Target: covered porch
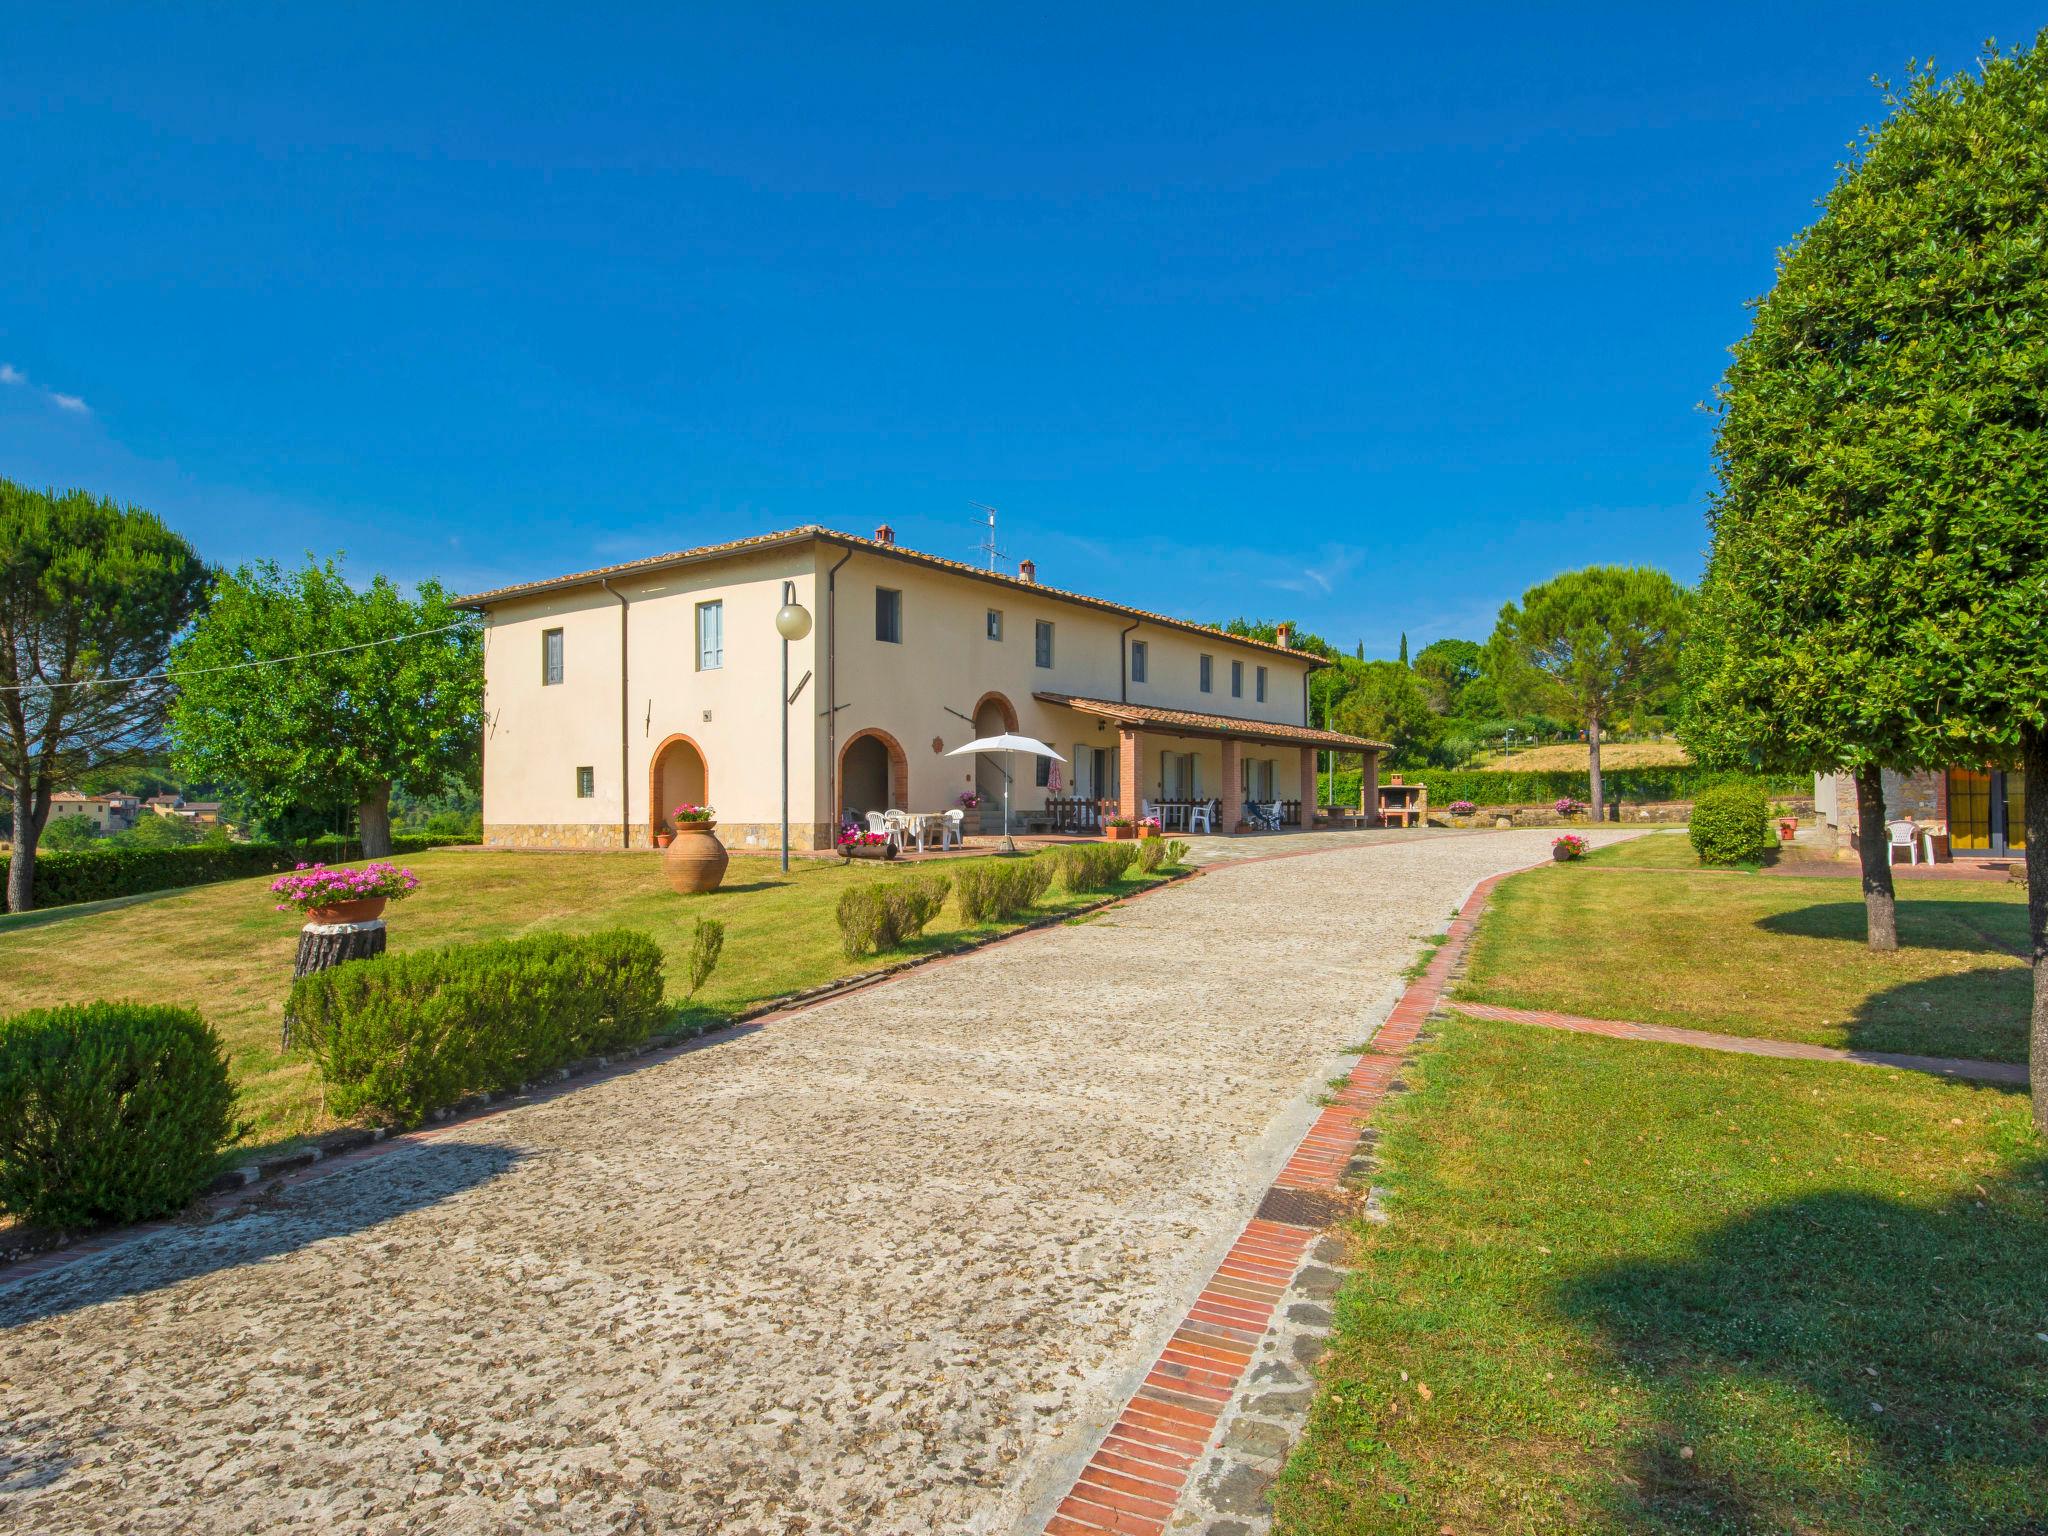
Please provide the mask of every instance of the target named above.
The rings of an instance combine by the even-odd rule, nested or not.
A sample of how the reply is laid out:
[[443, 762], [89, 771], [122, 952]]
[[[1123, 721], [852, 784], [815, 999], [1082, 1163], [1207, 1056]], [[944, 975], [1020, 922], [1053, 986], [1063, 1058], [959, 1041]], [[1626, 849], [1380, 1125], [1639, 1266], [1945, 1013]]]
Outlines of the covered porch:
[[1371, 826], [1377, 821], [1379, 757], [1387, 744], [1313, 728], [1041, 691], [1034, 700], [1067, 712], [1051, 742], [1068, 758], [1068, 775], [1045, 793], [1042, 816], [1049, 828], [1087, 833], [1113, 817], [1157, 817], [1167, 832], [1208, 831], [1219, 834], [1312, 829], [1317, 825], [1319, 754], [1357, 755], [1362, 759], [1361, 802], [1356, 812], [1341, 810], [1342, 824]]

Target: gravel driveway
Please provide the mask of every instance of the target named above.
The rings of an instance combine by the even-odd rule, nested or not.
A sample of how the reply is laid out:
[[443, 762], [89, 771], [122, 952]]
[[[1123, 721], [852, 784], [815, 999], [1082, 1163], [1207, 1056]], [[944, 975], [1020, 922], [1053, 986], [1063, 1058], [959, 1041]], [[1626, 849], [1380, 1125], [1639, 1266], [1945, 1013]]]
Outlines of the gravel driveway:
[[468, 1123], [260, 1199], [213, 1223], [165, 1229], [48, 1275], [0, 1287], [0, 1526], [27, 1532], [996, 1532], [1025, 1528], [1058, 1495], [1308, 1120], [1320, 1081], [1385, 1011], [1401, 969], [1477, 879], [1548, 856], [1547, 831], [1438, 836], [1222, 868], [1096, 920], [1054, 928], [510, 1112]]

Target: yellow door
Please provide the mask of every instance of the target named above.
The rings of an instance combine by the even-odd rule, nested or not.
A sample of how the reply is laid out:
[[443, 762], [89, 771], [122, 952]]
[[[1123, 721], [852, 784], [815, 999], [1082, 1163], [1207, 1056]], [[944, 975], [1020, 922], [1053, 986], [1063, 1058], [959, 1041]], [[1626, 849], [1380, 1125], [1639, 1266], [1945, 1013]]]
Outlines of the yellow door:
[[1991, 846], [1991, 779], [1989, 773], [1950, 768], [1947, 775], [1949, 828], [1952, 850], [1989, 850]]
[[2006, 821], [2005, 833], [2007, 850], [2014, 852], [2024, 852], [2026, 845], [2025, 793], [2024, 774], [2008, 772], [2002, 775], [2004, 782]]

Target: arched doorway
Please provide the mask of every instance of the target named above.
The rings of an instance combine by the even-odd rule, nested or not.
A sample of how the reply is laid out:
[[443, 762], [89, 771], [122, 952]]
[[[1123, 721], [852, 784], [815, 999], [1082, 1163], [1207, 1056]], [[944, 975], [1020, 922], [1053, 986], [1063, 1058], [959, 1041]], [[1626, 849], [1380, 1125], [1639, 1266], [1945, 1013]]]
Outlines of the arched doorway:
[[674, 734], [665, 739], [655, 752], [650, 765], [649, 790], [650, 841], [675, 807], [684, 804], [710, 804], [707, 765], [702, 751], [689, 736]]
[[[1018, 717], [1014, 708], [1002, 693], [991, 692], [984, 695], [973, 711], [973, 736], [978, 739], [1018, 731]], [[991, 753], [975, 754], [975, 787], [985, 803], [1000, 810], [1005, 787], [1006, 757]]]
[[909, 793], [907, 756], [894, 738], [882, 730], [869, 728], [850, 736], [842, 750], [839, 767], [839, 796], [843, 812], [863, 819], [868, 812], [908, 808]]

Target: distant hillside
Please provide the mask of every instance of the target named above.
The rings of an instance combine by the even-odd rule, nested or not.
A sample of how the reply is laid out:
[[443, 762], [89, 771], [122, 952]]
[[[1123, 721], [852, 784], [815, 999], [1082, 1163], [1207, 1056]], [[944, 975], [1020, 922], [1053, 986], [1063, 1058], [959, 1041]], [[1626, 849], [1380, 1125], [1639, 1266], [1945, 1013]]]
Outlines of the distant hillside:
[[[1585, 744], [1557, 744], [1518, 749], [1506, 757], [1497, 750], [1468, 766], [1489, 769], [1510, 768], [1527, 771], [1573, 770], [1584, 772], [1589, 770], [1589, 753]], [[1602, 743], [1602, 769], [1684, 765], [1691, 762], [1690, 756], [1679, 743], [1671, 742]]]

